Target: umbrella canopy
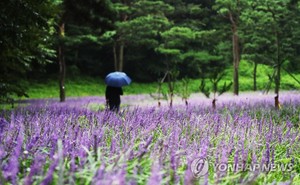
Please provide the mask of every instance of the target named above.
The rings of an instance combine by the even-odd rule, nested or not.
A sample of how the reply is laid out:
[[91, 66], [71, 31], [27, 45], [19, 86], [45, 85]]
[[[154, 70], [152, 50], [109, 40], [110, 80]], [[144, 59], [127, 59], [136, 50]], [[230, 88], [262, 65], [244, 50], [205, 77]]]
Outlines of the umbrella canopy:
[[109, 86], [116, 87], [121, 87], [127, 85], [129, 85], [131, 83], [131, 79], [125, 74], [127, 73], [121, 72], [112, 72], [107, 75], [105, 79], [105, 83]]

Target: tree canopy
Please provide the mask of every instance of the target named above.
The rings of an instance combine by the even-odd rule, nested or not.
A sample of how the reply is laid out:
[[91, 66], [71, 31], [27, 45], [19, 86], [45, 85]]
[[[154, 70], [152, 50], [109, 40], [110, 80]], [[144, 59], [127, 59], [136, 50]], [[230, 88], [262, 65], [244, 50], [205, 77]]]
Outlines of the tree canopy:
[[59, 6], [60, 2], [43, 0], [42, 1], [32, 0], [19, 1], [4, 0], [0, 2], [1, 9], [0, 18], [0, 54], [1, 58], [0, 63], [0, 96], [5, 97], [14, 94], [19, 96], [26, 95], [25, 91], [26, 86], [22, 85], [22, 80], [26, 76], [27, 72], [31, 72], [34, 68], [35, 65], [44, 65], [53, 62], [56, 56], [53, 46], [55, 38], [55, 29], [56, 19], [60, 11]]
[[104, 77], [108, 72], [116, 70], [125, 71], [137, 81], [144, 82], [154, 81], [164, 76], [166, 70], [174, 69], [178, 71], [179, 78], [187, 77], [194, 78], [208, 77], [216, 71], [232, 66], [234, 70], [233, 77], [235, 93], [238, 93], [238, 76], [239, 60], [244, 59], [257, 65], [263, 63], [274, 67], [274, 74], [273, 78], [277, 85], [276, 89], [280, 89], [280, 68], [293, 73], [300, 69], [299, 61], [300, 43], [299, 24], [300, 18], [298, 1], [290, 0], [228, 0], [224, 1], [166, 0], [136, 0], [132, 1], [122, 0], [60, 0], [53, 1], [43, 0], [31, 0], [13, 1], [1, 0], [0, 35], [1, 58], [0, 65], [0, 81], [1, 97], [6, 97], [12, 95], [26, 96], [26, 84], [21, 81], [36, 74], [57, 74], [58, 58], [63, 56], [66, 63], [67, 73], [73, 74], [80, 73], [88, 75]]

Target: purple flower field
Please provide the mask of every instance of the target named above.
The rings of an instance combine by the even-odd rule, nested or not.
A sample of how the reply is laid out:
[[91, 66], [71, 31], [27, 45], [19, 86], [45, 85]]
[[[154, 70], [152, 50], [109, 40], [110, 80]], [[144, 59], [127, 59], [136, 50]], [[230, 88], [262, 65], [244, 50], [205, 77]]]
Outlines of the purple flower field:
[[[300, 184], [300, 135], [299, 131], [300, 121], [300, 94], [296, 92], [285, 92], [280, 95], [281, 110], [275, 110], [273, 104], [273, 95], [244, 94], [238, 97], [227, 95], [219, 97], [216, 110], [211, 109], [211, 101], [202, 96], [192, 95], [187, 107], [179, 98], [171, 109], [166, 103], [157, 108], [157, 102], [145, 95], [127, 96], [122, 97], [122, 106], [120, 112], [116, 113], [104, 110], [104, 97], [69, 98], [65, 103], [60, 103], [55, 100], [33, 100], [21, 102], [24, 106], [11, 110], [0, 110], [0, 184], [22, 184], [26, 185], [37, 184], [147, 184], [286, 184]], [[204, 159], [209, 168], [203, 168], [197, 159]]]

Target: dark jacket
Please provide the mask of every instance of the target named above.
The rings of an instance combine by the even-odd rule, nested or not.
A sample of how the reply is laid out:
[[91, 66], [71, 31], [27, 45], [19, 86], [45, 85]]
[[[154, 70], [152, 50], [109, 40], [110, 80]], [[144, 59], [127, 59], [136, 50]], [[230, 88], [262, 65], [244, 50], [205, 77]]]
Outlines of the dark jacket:
[[120, 104], [120, 95], [123, 95], [123, 91], [121, 87], [117, 87], [107, 86], [106, 88], [105, 97], [106, 95], [106, 100], [110, 101], [109, 102], [109, 103], [116, 104]]

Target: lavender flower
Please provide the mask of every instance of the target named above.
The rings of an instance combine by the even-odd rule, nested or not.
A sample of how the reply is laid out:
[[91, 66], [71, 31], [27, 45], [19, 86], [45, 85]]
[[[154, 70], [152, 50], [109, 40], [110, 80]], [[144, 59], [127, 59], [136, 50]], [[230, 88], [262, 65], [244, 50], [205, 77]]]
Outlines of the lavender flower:
[[237, 172], [237, 168], [239, 164], [239, 153], [237, 149], [234, 156], [234, 165], [235, 169], [234, 167], [235, 172]]
[[148, 185], [161, 184], [162, 182], [162, 177], [161, 170], [159, 166], [159, 164], [157, 161], [153, 163], [152, 168], [151, 174], [150, 178], [149, 178], [147, 183]]
[[0, 141], [2, 137], [1, 137], [5, 127], [9, 125], [9, 124], [5, 119], [0, 117]]
[[33, 176], [37, 175], [40, 171], [43, 166], [42, 164], [43, 164], [45, 159], [44, 158], [41, 154], [38, 154], [35, 158], [32, 165], [30, 166], [30, 170], [29, 174], [25, 177], [24, 181], [24, 185], [29, 185], [33, 184]]
[[22, 151], [22, 146], [24, 137], [23, 134], [23, 127], [21, 127], [18, 134], [16, 142], [16, 145], [14, 149], [12, 154], [11, 155], [7, 165], [6, 166], [4, 171], [4, 175], [7, 180], [11, 180], [12, 184], [18, 184], [17, 181], [17, 175], [19, 171], [19, 166], [20, 166], [19, 162], [19, 158]]
[[[166, 183], [183, 184], [193, 184], [198, 182], [190, 168], [190, 156], [199, 157], [205, 157], [211, 162], [227, 164], [231, 160], [234, 164], [250, 162], [253, 166], [257, 163], [266, 164], [289, 157], [295, 158], [300, 148], [299, 143], [299, 130], [294, 127], [300, 108], [300, 94], [283, 94], [281, 101], [284, 105], [282, 111], [291, 111], [294, 115], [284, 116], [280, 112], [272, 110], [273, 104], [273, 97], [268, 101], [269, 95], [257, 95], [253, 97], [242, 95], [234, 98], [229, 95], [218, 98], [219, 106], [213, 113], [210, 109], [210, 102], [196, 96], [191, 98], [194, 103], [187, 106], [174, 103], [172, 110], [165, 106], [157, 107], [142, 105], [136, 107], [131, 104], [134, 99], [147, 99], [146, 95], [125, 97], [124, 101], [131, 105], [118, 114], [90, 109], [91, 104], [101, 104], [106, 100], [102, 97], [69, 98], [66, 103], [59, 103], [56, 99], [30, 101], [31, 105], [18, 108], [12, 111], [0, 111], [0, 118], [10, 118], [1, 129], [0, 152], [0, 167], [3, 178], [0, 173], [0, 179], [12, 184], [36, 184], [42, 180], [42, 184], [52, 184], [54, 175], [60, 177], [57, 183], [67, 183], [72, 184], [76, 182], [98, 184], [161, 184]], [[222, 183], [224, 177], [234, 184], [244, 182], [255, 183], [256, 179], [260, 178], [258, 170], [254, 176], [246, 174], [249, 179], [240, 179], [229, 173], [221, 174], [217, 172], [206, 174], [200, 182], [206, 184]], [[294, 183], [292, 179], [287, 179], [282, 175], [282, 181]], [[287, 124], [278, 124], [274, 122], [278, 118]], [[58, 139], [62, 143], [59, 154], [57, 144]], [[277, 148], [282, 153], [288, 156], [277, 155]], [[97, 158], [93, 156], [95, 149], [99, 154]], [[45, 175], [43, 169], [50, 164]], [[247, 156], [251, 152], [251, 161]], [[265, 178], [272, 178], [268, 173]], [[22, 154], [23, 148], [28, 152]], [[294, 169], [291, 174], [297, 173]]]
[[47, 185], [51, 184], [51, 183], [53, 179], [53, 174], [59, 162], [59, 160], [58, 156], [55, 155], [53, 158], [54, 160], [52, 164], [50, 166], [47, 172], [45, 177], [42, 181], [40, 185]]

